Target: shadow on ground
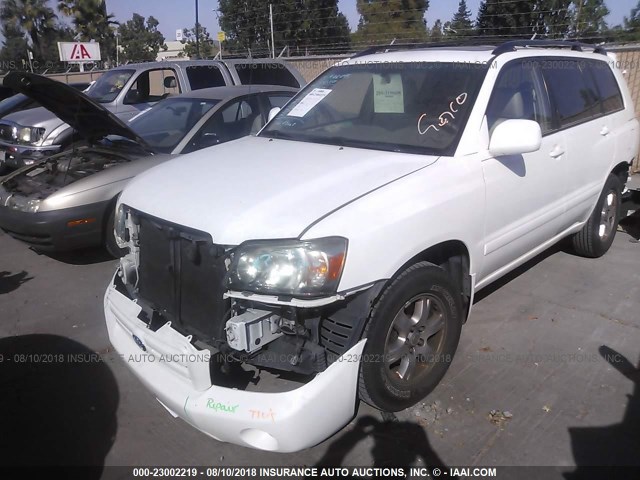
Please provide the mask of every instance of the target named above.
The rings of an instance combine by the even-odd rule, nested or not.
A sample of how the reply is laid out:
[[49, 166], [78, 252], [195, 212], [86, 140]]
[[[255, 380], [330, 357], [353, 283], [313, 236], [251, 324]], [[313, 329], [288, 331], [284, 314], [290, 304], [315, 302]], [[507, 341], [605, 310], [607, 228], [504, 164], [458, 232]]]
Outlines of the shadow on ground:
[[621, 423], [603, 427], [569, 428], [573, 453], [577, 469], [573, 472], [564, 475], [567, 480], [587, 478], [593, 473], [589, 466], [640, 466], [640, 360], [637, 368], [625, 357], [616, 351], [606, 346], [600, 346], [599, 351], [601, 356], [618, 372], [634, 383], [634, 392], [629, 397], [627, 408]]
[[48, 256], [48, 257], [61, 262], [72, 265], [88, 265], [107, 262], [116, 260], [103, 248], [97, 247], [78, 250], [58, 252], [36, 252], [36, 253]]
[[640, 210], [638, 210], [631, 215], [630, 215], [622, 219], [619, 224], [621, 229], [631, 236], [636, 240], [640, 240]]
[[33, 277], [29, 277], [27, 272], [23, 270], [19, 273], [11, 274], [11, 272], [5, 271], [0, 271], [0, 294], [6, 294], [18, 289], [21, 285], [34, 278]]
[[[444, 471], [448, 469], [430, 445], [426, 432], [421, 426], [415, 423], [406, 421], [398, 421], [393, 415], [387, 420], [381, 421], [369, 415], [359, 417], [353, 427], [331, 442], [323, 457], [314, 465], [319, 468], [324, 468], [344, 466], [344, 462], [349, 453], [362, 441], [373, 440], [371, 454], [373, 461], [370, 466], [383, 468], [388, 467], [403, 467], [407, 470], [409, 466], [427, 467], [432, 468], [437, 467]], [[368, 478], [359, 476], [354, 478]]]
[[79, 343], [60, 336], [36, 334], [4, 338], [0, 339], [0, 409], [2, 413], [2, 434], [0, 438], [0, 466], [83, 466], [81, 478], [97, 479], [101, 476], [105, 458], [115, 439], [117, 428], [116, 414], [119, 401], [118, 387], [114, 375], [98, 354]]

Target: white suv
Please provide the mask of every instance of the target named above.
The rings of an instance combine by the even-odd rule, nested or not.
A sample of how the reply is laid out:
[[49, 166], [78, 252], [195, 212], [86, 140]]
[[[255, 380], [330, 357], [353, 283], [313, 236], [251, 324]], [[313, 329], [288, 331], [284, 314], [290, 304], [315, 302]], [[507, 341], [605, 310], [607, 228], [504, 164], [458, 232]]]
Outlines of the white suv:
[[[613, 242], [619, 216], [621, 191], [638, 148], [638, 126], [629, 92], [612, 58], [601, 49], [567, 42], [515, 41], [495, 47], [403, 48], [395, 46], [364, 52], [326, 71], [293, 98], [258, 135], [216, 147], [215, 157], [206, 149], [154, 168], [131, 182], [120, 198], [116, 230], [121, 246], [129, 249], [105, 294], [104, 307], [111, 342], [146, 386], [170, 412], [217, 439], [266, 450], [289, 452], [312, 446], [336, 432], [354, 416], [358, 398], [384, 411], [397, 411], [415, 404], [435, 387], [450, 365], [476, 292], [565, 237], [571, 237], [577, 254], [594, 258], [604, 254]], [[267, 371], [300, 373], [306, 381], [293, 386], [277, 376], [267, 391], [247, 391], [240, 382], [252, 368], [261, 380]]]

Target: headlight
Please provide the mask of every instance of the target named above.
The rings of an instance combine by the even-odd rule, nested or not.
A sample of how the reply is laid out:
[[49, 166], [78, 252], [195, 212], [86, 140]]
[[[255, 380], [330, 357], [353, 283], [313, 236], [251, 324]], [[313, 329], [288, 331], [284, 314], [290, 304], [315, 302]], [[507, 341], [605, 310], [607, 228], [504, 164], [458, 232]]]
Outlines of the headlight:
[[244, 291], [267, 294], [310, 296], [330, 295], [336, 292], [343, 269], [347, 248], [347, 239], [340, 237], [328, 237], [319, 239], [306, 241], [289, 240], [248, 242], [239, 246], [235, 253], [229, 271], [228, 285], [231, 290]]
[[117, 244], [120, 248], [124, 248], [128, 246], [128, 238], [126, 224], [126, 212], [122, 203], [118, 208], [115, 213], [114, 224], [114, 231], [115, 239]]
[[38, 199], [32, 199], [27, 202], [26, 207], [26, 211], [36, 213], [34, 212], [38, 212], [39, 209], [42, 202], [42, 200]]
[[15, 210], [34, 213], [38, 212], [42, 202], [42, 200], [38, 199], [27, 199], [23, 197], [19, 197], [11, 196], [6, 203], [6, 206]]
[[44, 128], [14, 126], [11, 131], [12, 135], [12, 139], [17, 143], [23, 144], [34, 145], [40, 142], [44, 136], [45, 130]]

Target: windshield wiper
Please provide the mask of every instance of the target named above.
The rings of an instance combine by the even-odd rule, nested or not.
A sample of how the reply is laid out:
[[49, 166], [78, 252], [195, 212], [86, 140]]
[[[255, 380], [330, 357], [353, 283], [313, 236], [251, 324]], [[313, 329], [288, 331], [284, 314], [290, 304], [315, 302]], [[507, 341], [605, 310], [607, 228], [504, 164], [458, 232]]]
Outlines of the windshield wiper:
[[298, 136], [287, 133], [277, 130], [273, 130], [271, 131], [267, 131], [263, 132], [259, 135], [260, 137], [273, 138], [291, 140], [299, 140]]

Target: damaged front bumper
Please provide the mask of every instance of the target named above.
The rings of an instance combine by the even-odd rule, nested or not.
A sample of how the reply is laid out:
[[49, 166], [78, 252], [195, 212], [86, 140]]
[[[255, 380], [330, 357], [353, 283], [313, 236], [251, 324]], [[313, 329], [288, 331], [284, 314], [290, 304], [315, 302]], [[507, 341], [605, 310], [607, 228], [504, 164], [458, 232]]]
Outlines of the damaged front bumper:
[[359, 361], [365, 343], [362, 339], [324, 371], [318, 374], [308, 383], [296, 389], [280, 393], [251, 392], [213, 385], [211, 381], [208, 350], [199, 350], [191, 342], [191, 336], [186, 337], [171, 327], [170, 321], [154, 332], [138, 318], [142, 307], [118, 291], [113, 279], [104, 296], [104, 307], [107, 326], [111, 343], [142, 382], [170, 412], [215, 439], [263, 450], [282, 452], [294, 452], [316, 445], [338, 431], [352, 419], [356, 410]]

